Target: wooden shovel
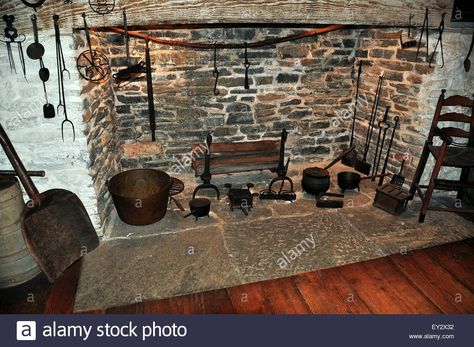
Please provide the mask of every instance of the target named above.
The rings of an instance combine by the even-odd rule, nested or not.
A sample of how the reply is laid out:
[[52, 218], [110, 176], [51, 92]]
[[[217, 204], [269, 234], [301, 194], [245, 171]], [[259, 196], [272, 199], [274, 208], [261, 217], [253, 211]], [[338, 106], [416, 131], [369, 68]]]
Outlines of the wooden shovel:
[[99, 242], [96, 232], [86, 211], [81, 201], [74, 193], [61, 189], [54, 189], [39, 193], [21, 161], [1, 124], [0, 125], [0, 142], [28, 195], [31, 199], [26, 205], [21, 218], [21, 223], [25, 241], [33, 257], [44, 272], [50, 282], [54, 282], [61, 274], [65, 270], [78, 259], [97, 247]]

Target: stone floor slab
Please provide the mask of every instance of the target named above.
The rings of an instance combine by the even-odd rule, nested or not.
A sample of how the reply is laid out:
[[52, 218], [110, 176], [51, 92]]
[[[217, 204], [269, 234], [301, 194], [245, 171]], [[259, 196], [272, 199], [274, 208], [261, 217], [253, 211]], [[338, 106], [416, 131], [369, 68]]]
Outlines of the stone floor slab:
[[[316, 210], [312, 215], [253, 221], [225, 225], [224, 236], [229, 252], [234, 259], [245, 282], [249, 282], [292, 275], [301, 272], [340, 265], [383, 256], [383, 252], [373, 243], [368, 240], [347, 222], [345, 222], [337, 212], [326, 213]], [[295, 259], [291, 259], [295, 249], [298, 255]]]
[[84, 262], [76, 299], [75, 310], [78, 311], [122, 305], [132, 303], [138, 300], [150, 300], [241, 284], [241, 279], [225, 247], [221, 229], [214, 227], [209, 227], [198, 231], [194, 230], [179, 233], [134, 239], [108, 241], [86, 256]]

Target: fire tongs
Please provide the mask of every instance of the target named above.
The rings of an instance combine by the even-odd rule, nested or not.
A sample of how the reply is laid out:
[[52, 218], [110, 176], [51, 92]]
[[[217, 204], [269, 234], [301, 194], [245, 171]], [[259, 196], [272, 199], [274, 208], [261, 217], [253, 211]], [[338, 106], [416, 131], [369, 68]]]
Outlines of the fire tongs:
[[207, 148], [206, 148], [204, 172], [200, 175], [200, 177], [203, 182], [202, 184], [198, 185], [195, 189], [193, 193], [193, 200], [195, 197], [197, 192], [202, 189], [213, 189], [216, 191], [217, 195], [217, 199], [220, 200], [220, 192], [217, 186], [213, 184], [210, 183], [212, 176], [211, 172], [210, 171], [210, 161], [211, 159], [210, 150], [212, 142], [212, 138], [211, 133], [208, 133], [206, 140]]
[[[293, 201], [296, 199], [296, 195], [294, 191], [292, 179], [287, 176], [290, 158], [287, 159], [286, 166], [284, 163], [285, 145], [287, 138], [288, 134], [286, 130], [287, 129], [283, 129], [281, 135], [280, 147], [279, 158], [279, 163], [276, 169], [277, 176], [270, 183], [268, 189], [260, 192], [260, 199], [278, 200]], [[280, 188], [277, 193], [276, 191], [272, 190], [273, 185], [280, 180], [281, 182]], [[288, 181], [290, 186], [290, 190], [283, 190], [284, 185], [285, 181]]]

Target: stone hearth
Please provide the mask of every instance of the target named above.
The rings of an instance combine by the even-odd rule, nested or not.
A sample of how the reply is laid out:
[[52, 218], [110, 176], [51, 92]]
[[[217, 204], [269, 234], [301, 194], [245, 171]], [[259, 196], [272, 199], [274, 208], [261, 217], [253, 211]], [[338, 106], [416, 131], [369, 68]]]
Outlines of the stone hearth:
[[[115, 214], [101, 246], [85, 258], [75, 306], [77, 311], [114, 306], [220, 288], [268, 279], [283, 277], [311, 270], [332, 267], [464, 239], [474, 236], [474, 224], [453, 213], [429, 213], [425, 224], [418, 224], [419, 201], [412, 202], [405, 213], [396, 217], [372, 206], [375, 185], [369, 181], [363, 181], [361, 193], [346, 192], [344, 208], [335, 210], [316, 208], [314, 197], [301, 192], [300, 175], [303, 165], [293, 165], [290, 171], [295, 180], [298, 199], [292, 203], [256, 199], [255, 206], [246, 218], [241, 211], [231, 212], [225, 195], [220, 201], [212, 200], [210, 218], [203, 218], [196, 221], [192, 218], [183, 219], [184, 214], [172, 204], [163, 220], [145, 227], [136, 227], [124, 224]], [[185, 205], [192, 195], [189, 190], [175, 196]], [[260, 174], [250, 174], [240, 178], [241, 182], [258, 181]], [[339, 163], [331, 171], [334, 179], [336, 172], [348, 169]], [[292, 248], [300, 253], [295, 260], [291, 260]], [[337, 191], [337, 183], [333, 180], [331, 191]], [[256, 187], [262, 189], [266, 186], [261, 183]], [[289, 261], [285, 266], [285, 255]]]

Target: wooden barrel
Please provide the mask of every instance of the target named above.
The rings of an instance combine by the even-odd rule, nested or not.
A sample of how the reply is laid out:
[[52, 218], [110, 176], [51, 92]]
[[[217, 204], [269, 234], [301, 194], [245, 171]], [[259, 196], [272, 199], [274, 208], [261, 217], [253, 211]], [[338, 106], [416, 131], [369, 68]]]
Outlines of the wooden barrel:
[[20, 222], [21, 215], [24, 207], [24, 202], [21, 189], [16, 178], [9, 178], [7, 179], [0, 179], [0, 288], [12, 287], [28, 281], [37, 275], [40, 271], [38, 266], [31, 256], [26, 247], [23, 237]]

